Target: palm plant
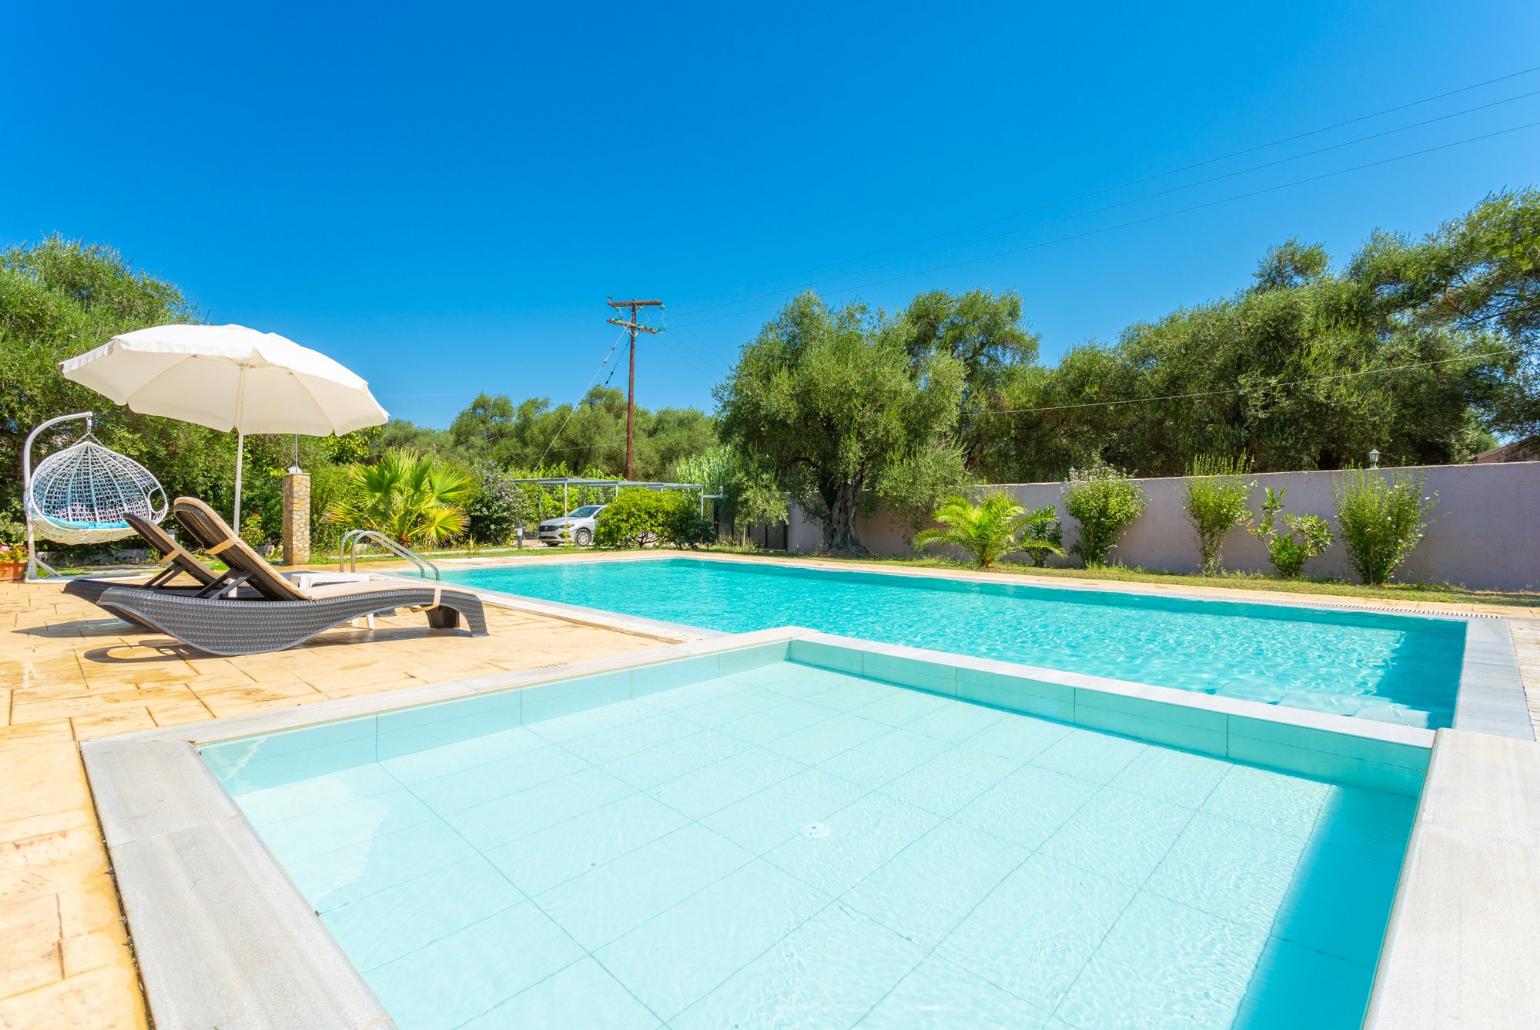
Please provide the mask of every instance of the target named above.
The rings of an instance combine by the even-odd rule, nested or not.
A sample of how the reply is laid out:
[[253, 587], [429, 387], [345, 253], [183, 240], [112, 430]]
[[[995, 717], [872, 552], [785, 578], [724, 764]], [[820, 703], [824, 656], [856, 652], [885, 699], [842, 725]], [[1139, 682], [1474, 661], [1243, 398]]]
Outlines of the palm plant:
[[1062, 556], [1063, 551], [1051, 541], [1024, 533], [1029, 525], [1041, 521], [1045, 514], [1040, 510], [1029, 513], [1007, 493], [995, 492], [984, 496], [977, 505], [961, 497], [949, 498], [932, 516], [942, 526], [919, 532], [913, 540], [917, 549], [942, 544], [954, 546], [968, 553], [979, 567], [988, 569], [1007, 554], [1023, 550], [1052, 553]]
[[386, 452], [375, 465], [353, 464], [346, 469], [347, 488], [326, 514], [328, 519], [352, 527], [374, 529], [407, 546], [432, 545], [461, 534], [467, 525], [464, 507], [475, 495], [475, 480], [468, 472], [454, 465], [412, 450], [394, 450]]

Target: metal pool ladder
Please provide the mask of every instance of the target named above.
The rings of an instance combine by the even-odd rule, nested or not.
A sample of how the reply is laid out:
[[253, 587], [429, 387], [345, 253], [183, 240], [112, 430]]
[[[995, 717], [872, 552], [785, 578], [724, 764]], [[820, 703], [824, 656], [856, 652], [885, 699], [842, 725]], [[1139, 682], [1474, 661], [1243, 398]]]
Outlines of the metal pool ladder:
[[357, 552], [361, 544], [377, 544], [412, 564], [421, 578], [441, 580], [440, 569], [427, 558], [381, 533], [371, 529], [355, 529], [345, 533], [339, 545], [339, 572], [357, 572]]

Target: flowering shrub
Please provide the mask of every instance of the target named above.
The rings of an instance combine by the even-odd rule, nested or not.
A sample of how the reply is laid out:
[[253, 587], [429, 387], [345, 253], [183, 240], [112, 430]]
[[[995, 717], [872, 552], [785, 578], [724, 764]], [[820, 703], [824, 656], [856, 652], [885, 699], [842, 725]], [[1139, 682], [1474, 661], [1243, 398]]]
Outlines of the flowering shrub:
[[1221, 570], [1221, 549], [1224, 538], [1232, 529], [1250, 523], [1251, 515], [1246, 502], [1256, 482], [1247, 478], [1250, 468], [1249, 459], [1201, 456], [1193, 459], [1188, 469], [1186, 511], [1198, 538], [1202, 575], [1216, 575]]
[[1360, 469], [1345, 475], [1335, 490], [1338, 525], [1350, 562], [1364, 584], [1380, 585], [1389, 580], [1425, 535], [1427, 517], [1436, 505], [1436, 495], [1425, 494], [1426, 479], [1421, 475], [1389, 476]]
[[1120, 469], [1109, 465], [1099, 465], [1086, 470], [1072, 470], [1064, 492], [1066, 512], [1080, 523], [1079, 538], [1071, 548], [1087, 566], [1104, 565], [1123, 532], [1145, 511], [1147, 499], [1140, 485]]

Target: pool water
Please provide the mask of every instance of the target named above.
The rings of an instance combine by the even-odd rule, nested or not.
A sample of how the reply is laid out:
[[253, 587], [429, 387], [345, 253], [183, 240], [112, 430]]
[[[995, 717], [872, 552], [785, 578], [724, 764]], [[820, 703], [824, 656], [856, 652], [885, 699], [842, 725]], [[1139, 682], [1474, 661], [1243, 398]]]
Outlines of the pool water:
[[539, 563], [452, 571], [445, 578], [466, 585], [728, 632], [797, 625], [830, 633], [1429, 728], [1451, 726], [1463, 659], [1466, 624], [1462, 621], [1238, 602], [1199, 601], [1111, 591], [1064, 589], [690, 559]]
[[790, 662], [782, 661], [534, 722], [530, 701], [499, 717], [501, 694], [370, 719], [208, 746], [202, 756], [401, 1027], [1059, 1027], [1357, 1027], [1364, 1011], [1415, 806], [1414, 798], [1305, 779]]

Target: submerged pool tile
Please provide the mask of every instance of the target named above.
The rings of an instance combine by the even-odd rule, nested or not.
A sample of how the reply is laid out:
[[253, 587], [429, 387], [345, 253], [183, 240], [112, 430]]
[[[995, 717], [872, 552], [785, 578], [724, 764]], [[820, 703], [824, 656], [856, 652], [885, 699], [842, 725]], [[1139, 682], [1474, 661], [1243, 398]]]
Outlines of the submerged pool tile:
[[1220, 919], [1144, 892], [1128, 905], [1057, 1008], [1055, 1016], [1079, 1028], [1109, 1026], [1223, 1028], [1231, 1027], [1267, 938], [1265, 931]]
[[1195, 815], [1145, 884], [1146, 890], [1198, 910], [1268, 931], [1292, 881], [1302, 845], [1298, 839], [1200, 811]]
[[490, 1010], [461, 1025], [460, 1030], [508, 1030], [514, 1028], [588, 1027], [609, 1030], [652, 1030], [660, 1025], [657, 1017], [631, 995], [592, 958], [583, 958], [517, 994]]
[[718, 728], [745, 716], [792, 702], [787, 697], [766, 690], [750, 688], [673, 710], [675, 716], [704, 727]]
[[638, 788], [647, 789], [748, 749], [751, 745], [744, 741], [713, 730], [701, 730], [696, 733], [604, 763], [605, 770]]
[[538, 904], [587, 949], [594, 950], [616, 939], [660, 913], [751, 861], [753, 855], [722, 837], [696, 825], [689, 825], [537, 896]]
[[324, 924], [360, 970], [366, 972], [526, 900], [484, 857], [476, 856], [387, 888], [321, 914]]
[[1287, 897], [1282, 904], [1272, 931], [1275, 936], [1360, 964], [1369, 965], [1376, 963], [1395, 893], [1401, 862], [1400, 858], [1378, 857], [1349, 849], [1312, 843], [1301, 856]]
[[1249, 766], [1234, 765], [1210, 794], [1202, 806], [1203, 811], [1303, 839], [1309, 836], [1328, 793], [1329, 785], [1318, 781]]
[[1405, 853], [1418, 804], [1417, 799], [1402, 795], [1353, 787], [1333, 786], [1328, 793], [1312, 833], [1312, 840], [1359, 851], [1378, 857], [1399, 859]]
[[362, 841], [439, 818], [429, 807], [405, 789], [398, 789], [292, 817], [264, 825], [260, 834], [271, 850], [285, 863], [295, 862], [358, 841]]
[[955, 706], [930, 713], [906, 724], [905, 728], [912, 732], [954, 743], [968, 739], [1006, 717], [1005, 713], [993, 709], [971, 704], [960, 703]]
[[764, 744], [832, 718], [834, 714], [829, 709], [801, 701], [789, 701], [784, 703], [754, 711], [722, 724], [717, 728], [722, 732], [756, 745]]
[[378, 765], [364, 765], [252, 790], [236, 795], [236, 800], [244, 815], [255, 825], [262, 825], [322, 809], [329, 808], [400, 789], [402, 784]]
[[936, 954], [1045, 1011], [1053, 1011], [1136, 893], [1134, 888], [1036, 853], [996, 887], [940, 945]]
[[1041, 851], [1087, 870], [1133, 886], [1140, 886], [1157, 867], [1194, 815], [1192, 810], [1107, 786], [1095, 795], [1042, 844]]
[[1233, 766], [1226, 760], [1171, 748], [1160, 747], [1147, 749], [1139, 754], [1112, 779], [1111, 786], [1148, 797], [1194, 809], [1199, 808]]
[[876, 1005], [858, 1025], [861, 1030], [905, 1030], [916, 1027], [955, 1028], [1009, 1027], [1013, 1030], [1038, 1030], [1047, 1024], [1050, 1015], [942, 959], [932, 957], [925, 960]]
[[699, 819], [744, 799], [800, 771], [805, 766], [768, 751], [750, 748], [651, 788], [648, 792], [657, 799], [695, 819]]
[[1001, 781], [1020, 765], [1016, 761], [980, 751], [954, 747], [909, 771], [881, 788], [882, 792], [941, 816], [949, 816]]
[[521, 689], [523, 723], [551, 741], [613, 725], [630, 716], [626, 710], [631, 694], [631, 671], [623, 670], [579, 679], [531, 686]]
[[[1088, 1026], [1223, 1023], [1238, 1012], [1254, 1023], [1306, 1011], [1317, 1025], [1348, 1025], [1360, 1013], [1416, 803], [917, 692], [835, 671], [787, 664], [764, 666], [512, 730], [316, 776], [300, 761], [286, 775], [332, 782], [275, 784], [248, 797], [260, 829], [271, 848], [403, 1026], [841, 1026]], [[1309, 1006], [1285, 1009], [1287, 992], [1310, 991]]]
[[927, 950], [934, 948], [985, 897], [1028, 856], [1027, 850], [950, 820], [934, 828], [845, 893], [840, 900]]
[[828, 832], [816, 836], [798, 835], [768, 852], [765, 857], [778, 867], [829, 894], [838, 895], [852, 887], [938, 823], [940, 818], [924, 810], [887, 796], [873, 793], [865, 796], [828, 818], [822, 828]]
[[525, 727], [536, 735], [555, 743], [561, 743], [617, 726], [626, 725], [655, 713], [638, 701], [629, 700], [629, 690], [623, 674], [611, 674], [598, 684], [580, 681], [525, 688], [527, 692], [540, 691], [540, 695], [532, 694], [525, 699]]
[[600, 765], [652, 747], [663, 745], [701, 731], [700, 727], [692, 723], [665, 715], [657, 715], [611, 727], [594, 733], [563, 741], [559, 746], [592, 764]]
[[409, 789], [442, 816], [456, 813], [585, 769], [588, 763], [559, 746], [548, 744], [536, 749], [413, 784]]
[[905, 689], [888, 689], [884, 695], [853, 710], [860, 717], [895, 727], [901, 727], [922, 717], [943, 710], [956, 701], [919, 690]]
[[808, 768], [703, 818], [702, 824], [756, 854], [761, 854], [802, 832], [808, 825], [825, 820], [866, 793], [865, 788], [815, 768]]
[[368, 973], [365, 979], [399, 1025], [412, 1030], [435, 1030], [454, 1027], [493, 1008], [583, 956], [580, 948], [533, 904], [525, 902], [495, 914]]
[[816, 1030], [854, 1025], [924, 959], [923, 951], [877, 924], [836, 904], [826, 908], [670, 1022], [674, 1030], [718, 1030], [723, 1027], [775, 1026], [779, 1030]]
[[1276, 938], [1269, 941], [1254, 972], [1235, 1024], [1251, 1030], [1293, 1030], [1306, 1025], [1313, 1030], [1356, 1030], [1360, 1027], [1372, 989], [1374, 969], [1350, 962]]
[[1073, 728], [1069, 725], [1021, 715], [1008, 715], [967, 739], [965, 746], [970, 749], [981, 751], [1012, 759], [1019, 763], [1027, 762], [1070, 733]]
[[1031, 850], [1036, 849], [1095, 795], [1099, 789], [1096, 784], [1028, 764], [1020, 768], [959, 810], [954, 817], [958, 821]]
[[522, 891], [532, 895], [549, 889], [677, 830], [689, 820], [682, 814], [643, 794], [633, 794], [487, 852], [487, 858]]
[[488, 734], [471, 739], [423, 750], [419, 750], [382, 761], [380, 765], [404, 784], [414, 784], [511, 758], [529, 751], [549, 747], [549, 742], [523, 727]]
[[633, 787], [600, 769], [586, 768], [445, 816], [445, 820], [477, 848], [487, 850], [587, 812], [634, 792]]
[[321, 913], [432, 871], [473, 857], [478, 853], [457, 834], [448, 831], [444, 824], [436, 820], [352, 843], [314, 855], [302, 861], [284, 863], [286, 872], [315, 910]]
[[1138, 741], [1093, 730], [1076, 728], [1031, 759], [1031, 764], [1085, 780], [1102, 784], [1109, 782], [1149, 746]]
[[[667, 1020], [713, 989], [828, 904], [833, 899], [762, 861], [756, 860], [666, 911], [595, 953], [600, 962], [653, 1011]], [[658, 956], [668, 956], [667, 963], [659, 963]]]
[[886, 724], [865, 719], [847, 713], [844, 717], [831, 719], [814, 725], [799, 733], [770, 742], [766, 748], [792, 760], [811, 765], [820, 763], [873, 739], [895, 731]]
[[935, 757], [949, 746], [947, 742], [897, 729], [840, 753], [822, 763], [820, 768], [870, 789], [876, 789]]

